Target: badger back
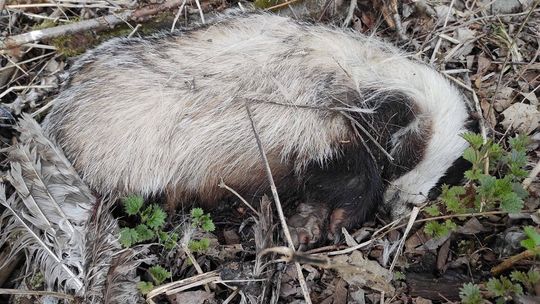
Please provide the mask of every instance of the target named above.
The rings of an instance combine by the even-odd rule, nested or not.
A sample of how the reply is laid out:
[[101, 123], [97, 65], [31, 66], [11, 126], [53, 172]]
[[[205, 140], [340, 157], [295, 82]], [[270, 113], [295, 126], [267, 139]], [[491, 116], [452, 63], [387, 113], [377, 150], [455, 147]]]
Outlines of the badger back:
[[[271, 166], [277, 178], [293, 175], [299, 176], [312, 163], [323, 164], [342, 153], [345, 144], [359, 142], [364, 136], [351, 127], [350, 117], [362, 119], [376, 133], [390, 121], [394, 102], [412, 109], [406, 124], [380, 138], [397, 164], [412, 156], [415, 161], [404, 171], [393, 176], [387, 195], [388, 200], [400, 199], [415, 202], [432, 187], [465, 148], [465, 143], [460, 137], [467, 114], [463, 100], [458, 91], [432, 69], [410, 60], [385, 43], [347, 31], [299, 23], [290, 19], [266, 14], [228, 17], [213, 25], [170, 36], [147, 38], [116, 38], [83, 55], [69, 71], [70, 75], [44, 123], [45, 131], [58, 142], [81, 175], [92, 187], [101, 192], [156, 194], [168, 189], [210, 200], [220, 195], [217, 185], [220, 179], [239, 189], [264, 187], [265, 177], [245, 107], [248, 103]], [[396, 100], [387, 96], [403, 96]], [[343, 111], [354, 115], [342, 115]]]

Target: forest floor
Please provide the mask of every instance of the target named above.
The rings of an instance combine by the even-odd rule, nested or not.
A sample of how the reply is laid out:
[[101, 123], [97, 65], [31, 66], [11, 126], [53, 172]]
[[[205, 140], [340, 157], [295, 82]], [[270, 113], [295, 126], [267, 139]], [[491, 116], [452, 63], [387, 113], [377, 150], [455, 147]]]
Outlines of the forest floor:
[[[158, 225], [161, 232], [172, 235], [181, 246], [148, 245], [156, 260], [138, 266], [137, 275], [145, 282], [138, 285], [156, 303], [348, 303], [540, 303], [540, 183], [538, 179], [540, 152], [540, 0], [356, 0], [351, 4], [342, 0], [302, 1], [257, 0], [253, 3], [224, 0], [178, 1], [152, 0], [134, 1], [82, 0], [0, 0], [0, 149], [16, 143], [17, 133], [10, 127], [23, 112], [39, 121], [46, 115], [59, 88], [61, 75], [77, 56], [101, 42], [116, 36], [130, 37], [188, 26], [230, 8], [241, 6], [247, 10], [254, 5], [262, 9], [352, 29], [365, 34], [373, 34], [402, 48], [412, 57], [436, 68], [463, 92], [470, 102], [469, 106], [480, 125], [479, 135], [467, 138], [472, 146], [465, 157], [473, 166], [460, 185], [444, 188], [440, 197], [392, 223], [381, 215], [357, 231], [347, 232], [344, 244], [326, 246], [303, 252], [293, 252], [285, 247], [275, 206], [265, 200], [255, 213], [240, 202], [234, 202], [208, 216], [197, 209], [173, 216]], [[24, 276], [24, 259], [20, 254], [0, 278], [0, 288], [15, 289], [25, 280], [25, 288], [39, 290], [44, 285], [35, 274]], [[112, 212], [126, 231], [135, 227], [132, 222], [143, 221], [139, 210], [127, 215], [120, 207]], [[43, 298], [35, 293], [25, 299], [17, 295], [18, 303], [44, 302]], [[10, 165], [0, 155], [0, 181], [4, 181]], [[0, 292], [0, 301], [15, 301], [9, 292]], [[6, 256], [6, 247], [0, 249], [0, 267]], [[261, 256], [261, 249], [275, 248]], [[156, 290], [154, 286], [171, 283], [163, 288]], [[302, 289], [302, 284], [309, 290], [309, 298]], [[299, 283], [298, 266], [303, 275]], [[190, 240], [184, 241], [189, 230]]]

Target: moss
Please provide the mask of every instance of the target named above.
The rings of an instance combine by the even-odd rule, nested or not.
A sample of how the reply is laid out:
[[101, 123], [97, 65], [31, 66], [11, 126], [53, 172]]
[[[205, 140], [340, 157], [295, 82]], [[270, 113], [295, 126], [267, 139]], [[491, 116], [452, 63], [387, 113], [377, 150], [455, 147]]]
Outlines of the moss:
[[278, 0], [255, 0], [254, 5], [256, 8], [261, 9], [266, 9], [271, 7], [285, 2], [286, 1]]
[[92, 46], [97, 42], [92, 33], [79, 33], [71, 35], [65, 35], [50, 39], [51, 44], [57, 48], [57, 52], [67, 57], [71, 57], [79, 55], [85, 52], [85, 50]]

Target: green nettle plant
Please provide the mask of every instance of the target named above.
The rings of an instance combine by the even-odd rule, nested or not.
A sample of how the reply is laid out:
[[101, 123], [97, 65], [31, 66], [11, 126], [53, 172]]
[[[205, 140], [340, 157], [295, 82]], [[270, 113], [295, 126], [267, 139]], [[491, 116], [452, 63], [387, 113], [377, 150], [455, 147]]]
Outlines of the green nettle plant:
[[[523, 209], [523, 201], [529, 193], [524, 190], [521, 183], [528, 173], [524, 168], [527, 164], [526, 147], [529, 139], [525, 136], [519, 135], [509, 140], [509, 151], [505, 151], [499, 144], [490, 139], [484, 143], [480, 135], [472, 133], [464, 133], [463, 138], [471, 145], [464, 151], [463, 158], [472, 164], [472, 168], [464, 173], [467, 181], [464, 186], [443, 186], [439, 204], [431, 206], [425, 209], [426, 213], [432, 216], [437, 216], [442, 214], [451, 215], [490, 211], [497, 209], [510, 213], [517, 213]], [[458, 226], [450, 218], [443, 221], [432, 221], [427, 223], [424, 229], [426, 233], [435, 237], [443, 237]]]
[[[491, 278], [485, 285], [483, 293], [481, 286], [471, 283], [464, 284], [460, 291], [460, 297], [463, 304], [478, 304], [485, 303], [485, 299], [494, 299], [496, 303], [506, 303], [510, 301], [514, 295], [535, 294], [534, 286], [540, 281], [540, 272], [532, 269], [526, 272], [516, 271], [510, 272], [510, 277], [502, 276], [498, 278]], [[527, 238], [520, 243], [526, 250], [532, 250], [538, 256], [540, 256], [540, 235], [532, 226], [526, 226], [524, 231]]]
[[[167, 214], [160, 206], [153, 204], [143, 207], [144, 201], [142, 197], [133, 195], [127, 197], [122, 200], [122, 204], [125, 212], [130, 216], [138, 219], [137, 225], [133, 228], [125, 227], [120, 230], [120, 243], [127, 248], [140, 243], [159, 242], [166, 250], [172, 250], [177, 244], [179, 237], [178, 233], [165, 231], [163, 230], [166, 222]], [[152, 282], [142, 281], [137, 285], [142, 294], [146, 294], [152, 290], [155, 286], [160, 285], [172, 276], [171, 272], [159, 265], [155, 265], [148, 269]], [[215, 230], [215, 226], [209, 214], [205, 214], [201, 208], [195, 208], [191, 210], [190, 217], [191, 222], [194, 227], [205, 232], [211, 232]], [[192, 252], [203, 253], [210, 247], [210, 239], [206, 238], [198, 240], [190, 240], [188, 247]]]
[[[191, 217], [192, 225], [197, 228], [205, 232], [211, 232], [215, 230], [215, 226], [209, 214], [205, 214], [201, 208], [193, 208], [191, 211]], [[192, 252], [196, 252], [200, 253], [204, 252], [209, 248], [210, 244], [210, 239], [206, 238], [203, 238], [199, 240], [190, 240], [188, 247]]]
[[120, 243], [126, 248], [138, 243], [157, 241], [165, 247], [165, 249], [170, 250], [175, 247], [178, 239], [178, 234], [174, 232], [167, 232], [163, 231], [167, 215], [162, 208], [155, 204], [152, 204], [143, 209], [144, 199], [139, 196], [130, 196], [122, 200], [125, 212], [129, 215], [137, 217], [141, 222], [134, 228], [122, 228], [120, 232]]

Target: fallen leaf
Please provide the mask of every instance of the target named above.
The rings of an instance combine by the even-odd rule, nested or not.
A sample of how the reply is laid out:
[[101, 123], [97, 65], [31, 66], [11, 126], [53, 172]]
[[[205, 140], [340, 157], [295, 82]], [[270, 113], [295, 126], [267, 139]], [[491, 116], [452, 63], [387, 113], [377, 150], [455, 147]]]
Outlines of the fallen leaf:
[[172, 303], [179, 304], [183, 304], [188, 303], [192, 304], [215, 303], [214, 294], [201, 290], [197, 290], [199, 291], [194, 291], [182, 292], [168, 296]]
[[465, 224], [457, 228], [456, 233], [468, 235], [473, 235], [481, 232], [488, 231], [477, 219], [473, 217], [473, 218], [469, 219]]
[[380, 291], [384, 291], [386, 295], [391, 297], [395, 292], [394, 287], [389, 283], [392, 277], [392, 273], [387, 269], [381, 266], [376, 262], [364, 258], [361, 252], [355, 251], [341, 264], [347, 264], [347, 266], [339, 267], [334, 267], [339, 274], [350, 286], [367, 287], [374, 290]]
[[480, 104], [484, 118], [489, 124], [490, 126], [494, 128], [497, 124], [497, 120], [495, 116], [495, 110], [491, 106], [488, 100], [484, 99], [480, 100]]
[[502, 114], [504, 115], [504, 120], [500, 123], [506, 128], [511, 128], [521, 133], [526, 134], [530, 133], [540, 126], [540, 111], [538, 111], [537, 106], [527, 104], [519, 103], [515, 103], [504, 111]]

